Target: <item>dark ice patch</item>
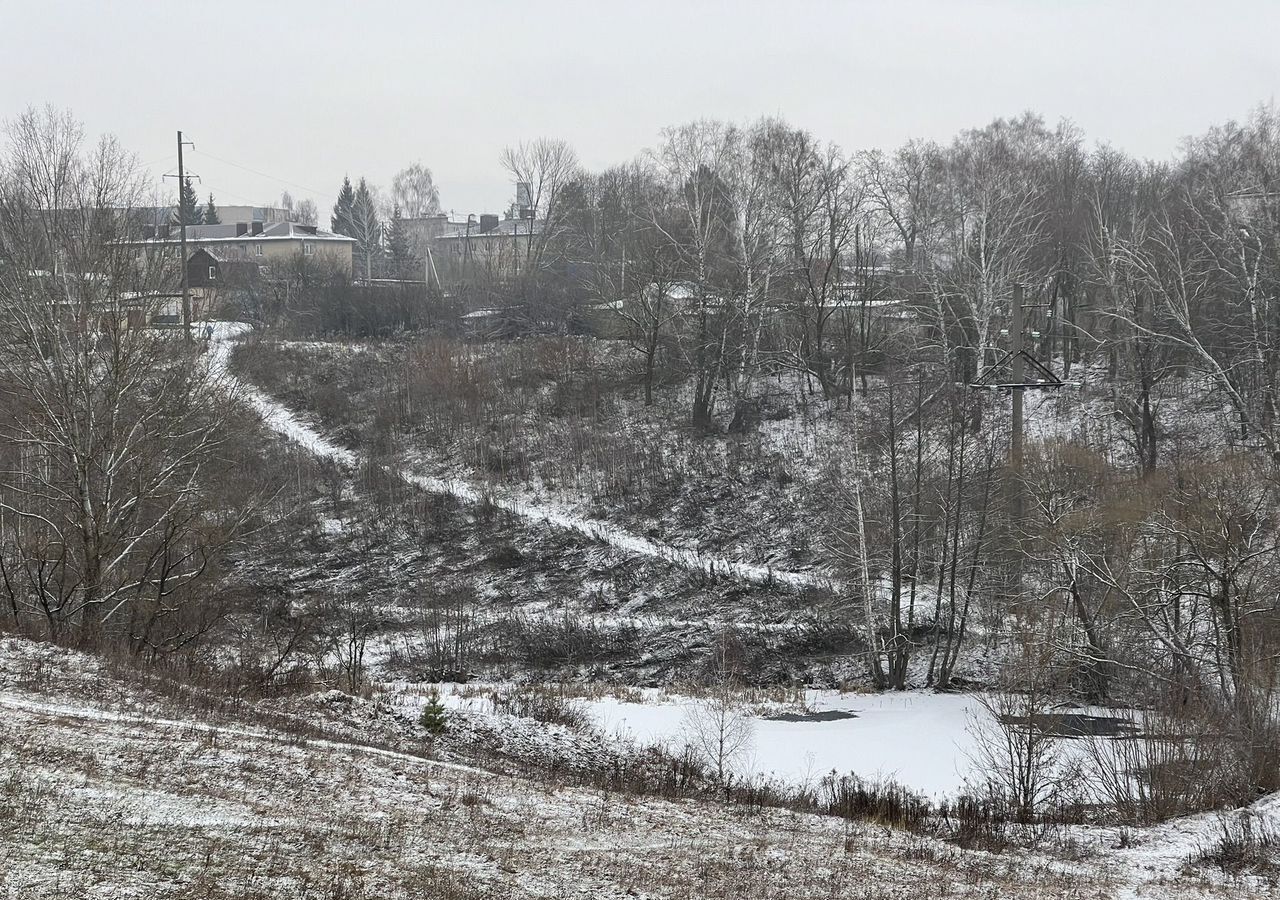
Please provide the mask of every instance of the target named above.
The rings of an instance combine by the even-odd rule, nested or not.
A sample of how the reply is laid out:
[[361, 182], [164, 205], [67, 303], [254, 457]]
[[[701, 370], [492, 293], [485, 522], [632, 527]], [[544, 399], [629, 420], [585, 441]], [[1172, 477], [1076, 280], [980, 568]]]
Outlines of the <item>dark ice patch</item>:
[[770, 721], [795, 722], [828, 722], [856, 718], [856, 714], [851, 712], [839, 710], [826, 710], [804, 713], [776, 713], [762, 717]]

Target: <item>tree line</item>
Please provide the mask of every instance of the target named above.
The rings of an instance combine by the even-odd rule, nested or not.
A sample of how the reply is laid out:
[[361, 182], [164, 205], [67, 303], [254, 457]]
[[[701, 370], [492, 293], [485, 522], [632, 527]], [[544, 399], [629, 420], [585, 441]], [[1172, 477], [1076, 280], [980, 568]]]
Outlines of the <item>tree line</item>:
[[[538, 226], [512, 240], [519, 266], [445, 270], [446, 290], [478, 303], [523, 305], [537, 323], [567, 329], [592, 305], [611, 304], [642, 359], [648, 391], [659, 362], [683, 367], [695, 380], [689, 418], [706, 427], [719, 407], [749, 403], [759, 373], [781, 369], [802, 373], [827, 400], [848, 395], [868, 376], [906, 358], [941, 378], [969, 382], [996, 354], [1008, 325], [1012, 283], [1027, 285], [1036, 353], [1059, 362], [1063, 378], [1099, 359], [1118, 386], [1118, 407], [1142, 465], [1151, 470], [1161, 453], [1157, 385], [1188, 366], [1204, 374], [1233, 407], [1240, 440], [1280, 454], [1276, 433], [1276, 111], [1262, 106], [1247, 122], [1222, 125], [1188, 140], [1180, 157], [1167, 162], [1140, 161], [1104, 144], [1090, 149], [1079, 129], [1065, 121], [1051, 127], [1031, 112], [963, 132], [948, 143], [915, 139], [896, 149], [849, 152], [774, 117], [745, 125], [704, 119], [663, 130], [658, 143], [629, 162], [595, 173], [584, 170], [567, 142], [541, 139], [504, 150], [502, 166], [524, 190]], [[421, 270], [422, 246], [409, 242], [398, 222], [440, 213], [439, 196], [431, 170], [418, 163], [397, 174], [387, 201], [365, 179], [345, 180], [331, 215], [332, 228], [359, 241], [357, 274], [367, 278]]]
[[[1266, 106], [1246, 121], [1209, 129], [1170, 163], [1141, 162], [1028, 114], [962, 133], [948, 144], [915, 140], [894, 151], [847, 152], [775, 118], [744, 125], [706, 120], [666, 129], [653, 149], [605, 172], [585, 172], [567, 143], [539, 139], [503, 154], [540, 227], [517, 234], [520, 266], [457, 272], [448, 294], [521, 309], [532, 327], [585, 328], [586, 312], [606, 310], [634, 349], [641, 397], [656, 404], [664, 383], [693, 431], [750, 430], [770, 381], [795, 383], [814, 408], [850, 423], [830, 516], [814, 522], [846, 587], [839, 599], [863, 632], [869, 674], [887, 688], [922, 682], [950, 688], [974, 643], [1024, 648], [1037, 665], [1009, 668], [1059, 678], [1061, 689], [1102, 701], [1143, 687], [1203, 716], [1217, 734], [1234, 735], [1235, 776], [1256, 787], [1272, 772], [1280, 639], [1276, 401], [1280, 119]], [[131, 327], [130, 312], [172, 288], [172, 273], [131, 258], [119, 210], [147, 205], [135, 160], [110, 139], [91, 147], [72, 118], [36, 109], [11, 122], [0, 170], [0, 399], [0, 593], [13, 626], [63, 640], [107, 634], [142, 652], [164, 653], [198, 640], [219, 614], [217, 569], [224, 549], [252, 519], [262, 483], [227, 491], [235, 429], [214, 372], [170, 333]], [[1106, 420], [1105, 439], [1086, 428], [1033, 441], [1021, 468], [1008, 465], [1009, 422], [1000, 400], [966, 387], [1007, 345], [1013, 284], [1027, 285], [1030, 347], [1076, 390], [1080, 417]], [[276, 312], [289, 315], [346, 286], [305, 270], [271, 284]], [[345, 188], [332, 218], [346, 229], [377, 204], [375, 190], [358, 182]], [[425, 168], [393, 193], [418, 217], [439, 207]], [[386, 253], [370, 229], [365, 277]]]
[[[529, 232], [521, 267], [453, 285], [524, 312], [531, 327], [580, 328], [587, 311], [606, 311], [634, 348], [645, 401], [653, 404], [657, 377], [677, 375], [688, 424], [703, 432], [746, 427], [771, 378], [796, 378], [818, 406], [856, 411], [840, 508], [820, 527], [848, 583], [876, 683], [952, 685], [963, 650], [976, 640], [1019, 651], [1035, 662], [1007, 669], [1095, 700], [1137, 695], [1195, 713], [1204, 729], [1227, 735], [1236, 792], [1274, 784], [1276, 707], [1280, 691], [1280, 606], [1276, 396], [1280, 367], [1280, 113], [1264, 105], [1246, 120], [1209, 128], [1167, 162], [1140, 160], [1029, 113], [965, 131], [949, 142], [913, 140], [896, 149], [849, 152], [774, 117], [743, 125], [706, 119], [670, 128], [633, 160], [598, 172], [583, 171], [568, 144], [544, 139], [503, 155], [520, 182], [539, 185], [533, 204], [541, 229]], [[1007, 401], [968, 389], [1010, 347], [1014, 285], [1027, 289], [1027, 348], [1061, 378], [1077, 428], [1035, 440], [1023, 465], [1010, 465]]]

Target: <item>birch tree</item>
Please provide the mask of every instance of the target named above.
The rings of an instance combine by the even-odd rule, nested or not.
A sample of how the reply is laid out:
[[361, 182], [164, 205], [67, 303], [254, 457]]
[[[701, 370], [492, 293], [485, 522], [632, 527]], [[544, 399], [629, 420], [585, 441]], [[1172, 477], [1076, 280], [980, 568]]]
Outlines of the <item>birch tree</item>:
[[742, 135], [736, 127], [713, 121], [703, 120], [665, 130], [659, 147], [650, 155], [654, 166], [669, 189], [671, 207], [650, 206], [649, 222], [678, 253], [693, 294], [685, 301], [687, 325], [681, 336], [681, 352], [693, 378], [692, 422], [696, 427], [711, 428], [716, 395], [725, 362], [731, 324], [730, 296], [733, 290], [736, 211], [730, 184], [740, 157]]
[[223, 437], [222, 396], [202, 360], [192, 355], [177, 333], [140, 328], [152, 296], [176, 283], [176, 267], [166, 261], [135, 256], [120, 240], [129, 233], [142, 184], [136, 162], [110, 138], [88, 146], [77, 122], [51, 108], [28, 111], [8, 126], [8, 144], [0, 165], [0, 340], [6, 348], [0, 362], [0, 584], [16, 625], [59, 639], [95, 640], [107, 632], [126, 636], [135, 649], [160, 652], [190, 638], [202, 625], [184, 619], [216, 551], [239, 524], [234, 514], [212, 514], [218, 449]]

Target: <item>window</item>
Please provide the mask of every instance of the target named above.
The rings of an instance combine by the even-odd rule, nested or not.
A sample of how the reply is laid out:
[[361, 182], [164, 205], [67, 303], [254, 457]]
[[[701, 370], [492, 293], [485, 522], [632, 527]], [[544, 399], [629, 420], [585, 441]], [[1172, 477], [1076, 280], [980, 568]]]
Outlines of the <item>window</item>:
[[263, 256], [263, 246], [260, 242], [254, 245], [254, 255], [259, 256]]
[[208, 277], [210, 281], [215, 281], [217, 277], [217, 270], [216, 266], [208, 266]]
[[313, 243], [304, 241], [302, 246], [304, 255], [309, 256], [313, 255], [314, 250]]

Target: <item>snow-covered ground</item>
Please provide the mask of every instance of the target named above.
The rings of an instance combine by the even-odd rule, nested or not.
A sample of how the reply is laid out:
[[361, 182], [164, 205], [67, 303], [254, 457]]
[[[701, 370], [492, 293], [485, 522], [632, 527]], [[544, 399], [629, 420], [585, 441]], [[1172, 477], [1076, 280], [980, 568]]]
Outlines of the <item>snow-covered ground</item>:
[[[15, 900], [219, 898], [225, 900], [328, 898], [668, 898], [931, 898], [967, 896], [1022, 898], [1258, 898], [1274, 896], [1274, 883], [1185, 869], [1188, 859], [1212, 844], [1220, 825], [1213, 813], [1132, 831], [1121, 844], [1112, 830], [1082, 831], [1070, 857], [1014, 849], [995, 856], [875, 825], [770, 809], [744, 810], [712, 801], [659, 799], [475, 771], [432, 761], [430, 744], [418, 736], [392, 747], [378, 746], [376, 732], [354, 741], [277, 730], [249, 703], [237, 708], [250, 719], [203, 719], [178, 700], [155, 696], [88, 656], [26, 641], [0, 638], [0, 767], [0, 895]], [[350, 708], [349, 730], [377, 703], [330, 693], [274, 704], [272, 709]], [[1266, 828], [1280, 820], [1280, 799], [1272, 796], [1244, 813]]]
[[[486, 501], [531, 523], [575, 532], [628, 553], [658, 558], [687, 569], [704, 571], [714, 575], [759, 583], [777, 583], [798, 586], [834, 586], [832, 579], [823, 573], [788, 571], [676, 547], [630, 532], [607, 522], [578, 515], [548, 503], [531, 501], [516, 494], [497, 493], [462, 480], [434, 477], [401, 468], [391, 473], [428, 492], [447, 494], [468, 502]], [[230, 356], [236, 342], [250, 327], [242, 323], [214, 322], [214, 331], [209, 354], [211, 367], [260, 415], [267, 426], [315, 455], [331, 459], [345, 466], [355, 466], [359, 460], [357, 454], [332, 442], [286, 407], [255, 387], [229, 373]]]

